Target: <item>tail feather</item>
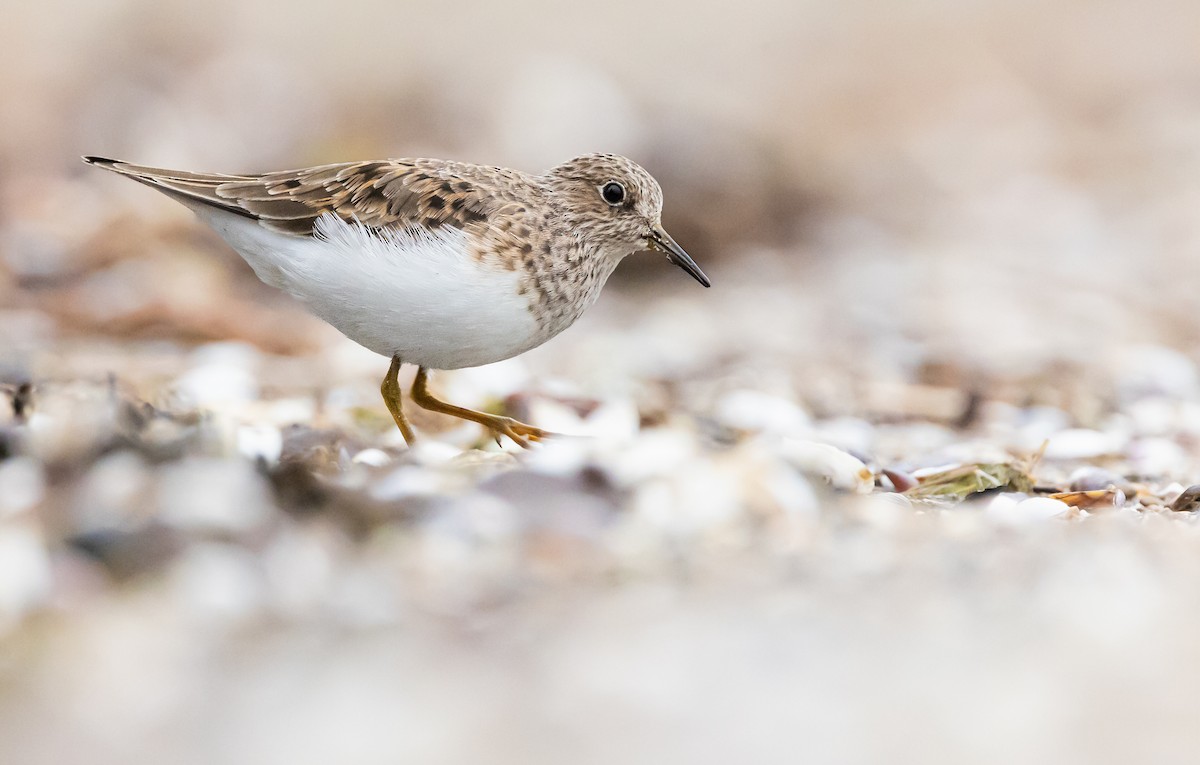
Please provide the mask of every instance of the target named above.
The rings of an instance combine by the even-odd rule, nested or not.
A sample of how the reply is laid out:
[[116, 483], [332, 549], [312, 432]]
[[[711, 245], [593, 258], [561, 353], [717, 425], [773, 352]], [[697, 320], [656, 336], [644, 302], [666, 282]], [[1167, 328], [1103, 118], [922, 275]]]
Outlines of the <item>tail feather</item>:
[[143, 166], [119, 160], [96, 156], [85, 156], [81, 159], [86, 163], [130, 178], [160, 191], [186, 204], [195, 203], [224, 210], [244, 217], [257, 218], [254, 214], [237, 204], [236, 200], [221, 197], [216, 189], [221, 185], [229, 182], [254, 180], [254, 176], [231, 175], [211, 173], [196, 173]]

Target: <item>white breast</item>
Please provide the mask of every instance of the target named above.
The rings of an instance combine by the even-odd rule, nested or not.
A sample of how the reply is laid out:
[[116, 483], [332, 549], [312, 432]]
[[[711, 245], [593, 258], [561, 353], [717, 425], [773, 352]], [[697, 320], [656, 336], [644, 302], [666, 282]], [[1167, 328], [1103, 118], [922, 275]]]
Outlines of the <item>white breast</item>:
[[315, 237], [302, 239], [275, 233], [248, 219], [199, 207], [196, 212], [242, 255], [264, 282], [283, 289], [306, 303], [311, 311], [366, 348], [386, 356], [399, 355], [403, 361], [437, 369], [452, 369], [486, 364], [520, 354], [542, 341], [527, 299], [518, 292], [521, 273], [483, 264], [471, 256], [464, 231], [446, 226], [433, 230], [374, 231], [328, 214], [318, 219]]

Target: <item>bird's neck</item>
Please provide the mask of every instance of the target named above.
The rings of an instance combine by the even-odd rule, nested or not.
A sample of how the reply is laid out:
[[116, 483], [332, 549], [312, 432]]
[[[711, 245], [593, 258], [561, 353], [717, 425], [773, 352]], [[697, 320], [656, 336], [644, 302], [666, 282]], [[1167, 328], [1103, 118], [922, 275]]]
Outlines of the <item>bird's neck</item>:
[[531, 307], [546, 338], [554, 336], [572, 324], [589, 307], [594, 303], [607, 280], [621, 259], [580, 241], [569, 228], [555, 235], [550, 250], [555, 255], [548, 268], [541, 269], [533, 276], [531, 286]]

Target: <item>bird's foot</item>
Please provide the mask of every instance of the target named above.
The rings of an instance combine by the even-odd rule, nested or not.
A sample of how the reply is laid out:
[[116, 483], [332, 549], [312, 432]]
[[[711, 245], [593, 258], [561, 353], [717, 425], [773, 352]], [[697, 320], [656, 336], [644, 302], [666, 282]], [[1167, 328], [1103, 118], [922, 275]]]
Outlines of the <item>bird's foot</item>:
[[527, 449], [531, 447], [531, 442], [539, 442], [554, 434], [505, 416], [491, 415], [482, 424], [488, 428], [498, 445], [501, 444], [501, 437], [506, 436], [520, 446]]

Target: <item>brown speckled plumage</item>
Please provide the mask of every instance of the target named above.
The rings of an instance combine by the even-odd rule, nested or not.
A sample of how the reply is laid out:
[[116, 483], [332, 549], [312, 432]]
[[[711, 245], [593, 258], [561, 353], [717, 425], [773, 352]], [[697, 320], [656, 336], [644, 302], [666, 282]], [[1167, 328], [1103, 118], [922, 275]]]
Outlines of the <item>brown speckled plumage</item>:
[[569, 326], [590, 306], [621, 259], [637, 250], [658, 249], [705, 286], [710, 283], [693, 261], [661, 228], [662, 193], [656, 181], [640, 166], [619, 155], [595, 154], [572, 159], [539, 176], [502, 168], [431, 159], [395, 159], [346, 163], [262, 174], [233, 175], [165, 170], [97, 157], [84, 157], [85, 161], [157, 188], [193, 208], [247, 259], [260, 277], [305, 301], [315, 313], [363, 345], [393, 358], [382, 392], [397, 425], [411, 443], [414, 434], [400, 410], [396, 371], [401, 361], [415, 362], [422, 368], [412, 395], [421, 406], [478, 421], [523, 444], [544, 434], [531, 426], [443, 404], [425, 391], [425, 369], [473, 366], [508, 358], [543, 343]]
[[[593, 301], [622, 256], [645, 247], [647, 221], [658, 226], [662, 203], [661, 187], [644, 169], [622, 156], [595, 153], [570, 160], [539, 176], [508, 169], [434, 159], [395, 159], [331, 164], [296, 170], [244, 175], [173, 171], [99, 158], [88, 161], [150, 185], [186, 202], [204, 204], [255, 220], [270, 230], [293, 236], [313, 236], [316, 221], [327, 212], [374, 229], [451, 226], [467, 232], [475, 244], [472, 254], [482, 262], [525, 272], [520, 288], [548, 338], [563, 330]], [[625, 200], [616, 209], [602, 200], [596, 190], [608, 181], [620, 182], [626, 190]]]

